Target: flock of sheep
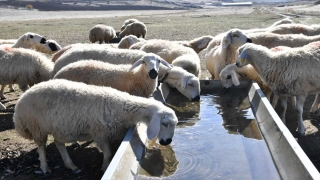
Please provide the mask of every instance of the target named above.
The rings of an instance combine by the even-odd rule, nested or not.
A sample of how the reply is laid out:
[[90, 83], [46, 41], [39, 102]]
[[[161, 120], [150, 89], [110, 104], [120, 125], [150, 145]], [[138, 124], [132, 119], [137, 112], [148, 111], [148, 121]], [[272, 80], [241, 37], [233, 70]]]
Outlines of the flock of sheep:
[[[320, 74], [317, 67], [320, 66], [320, 25], [311, 26], [294, 23], [288, 18], [275, 22], [272, 26], [266, 28], [245, 30], [233, 29], [215, 36], [204, 36], [188, 41], [173, 41], [158, 39], [146, 40], [147, 28], [145, 24], [136, 19], [126, 19], [119, 34], [112, 27], [99, 24], [89, 30], [89, 39], [92, 44], [72, 44], [62, 47], [55, 40], [47, 40], [39, 34], [28, 32], [16, 40], [0, 40], [0, 83], [1, 87], [0, 98], [5, 100], [4, 89], [6, 85], [18, 84], [23, 93], [17, 102], [13, 119], [17, 132], [25, 138], [33, 140], [38, 146], [40, 166], [44, 174], [49, 174], [50, 170], [46, 161], [46, 150], [47, 134], [52, 134], [57, 147], [67, 168], [76, 173], [80, 171], [73, 163], [69, 156], [65, 146], [67, 142], [85, 141], [92, 139], [102, 151], [104, 156], [102, 171], [106, 170], [109, 164], [111, 155], [110, 148], [110, 142], [117, 140], [121, 141], [129, 127], [139, 123], [147, 124], [147, 134], [149, 139], [158, 138], [160, 145], [167, 145], [171, 143], [178, 120], [173, 110], [165, 105], [165, 100], [159, 101], [151, 98], [160, 85], [164, 84], [176, 89], [192, 101], [200, 101], [200, 85], [199, 78], [201, 73], [199, 52], [205, 50], [204, 62], [213, 79], [221, 80], [222, 86], [229, 88], [233, 85], [239, 85], [241, 80], [253, 80], [257, 82], [270, 101], [273, 93], [272, 104], [274, 108], [279, 100], [283, 111], [279, 114], [284, 122], [287, 105], [286, 97], [292, 97], [294, 101], [294, 106], [299, 113], [299, 121], [298, 132], [303, 136], [304, 130], [302, 115], [305, 98], [309, 94], [317, 94], [320, 90]], [[311, 110], [318, 111], [319, 96], [317, 96]], [[0, 101], [0, 109], [4, 111], [5, 107]]]

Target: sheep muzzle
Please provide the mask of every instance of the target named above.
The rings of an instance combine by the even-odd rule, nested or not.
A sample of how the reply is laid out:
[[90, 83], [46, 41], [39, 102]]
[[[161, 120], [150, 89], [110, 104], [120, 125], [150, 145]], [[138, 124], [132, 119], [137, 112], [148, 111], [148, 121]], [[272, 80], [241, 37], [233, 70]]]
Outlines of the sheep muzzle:
[[191, 99], [192, 102], [195, 102], [200, 101], [200, 96], [199, 95]]
[[153, 69], [149, 71], [149, 76], [152, 80], [153, 79], [157, 78], [158, 74], [158, 72], [154, 69]]
[[45, 44], [46, 43], [46, 39], [45, 38], [41, 38], [40, 42], [41, 44]]
[[165, 146], [170, 144], [172, 141], [172, 139], [170, 138], [166, 140], [161, 139], [159, 142], [160, 144]]

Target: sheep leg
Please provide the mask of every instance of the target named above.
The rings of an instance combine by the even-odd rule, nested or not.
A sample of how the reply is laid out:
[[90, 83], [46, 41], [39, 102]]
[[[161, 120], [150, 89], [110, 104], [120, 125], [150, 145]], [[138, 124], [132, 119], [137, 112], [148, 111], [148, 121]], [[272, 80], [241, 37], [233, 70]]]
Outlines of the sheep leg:
[[320, 101], [320, 97], [319, 94], [317, 94], [313, 103], [310, 109], [310, 112], [313, 113], [317, 111], [318, 109], [318, 105]]
[[55, 138], [54, 142], [60, 153], [64, 162], [65, 166], [70, 169], [73, 170], [74, 173], [78, 173], [82, 171], [78, 169], [73, 163], [68, 153], [64, 143], [58, 142]]
[[2, 100], [7, 98], [4, 96], [4, 90], [6, 85], [1, 85], [0, 96], [1, 101]]
[[13, 88], [13, 84], [10, 84], [9, 86], [10, 92], [14, 92], [16, 90]]
[[19, 88], [24, 92], [28, 90], [29, 88], [30, 87], [26, 84], [19, 84]]
[[104, 143], [99, 143], [96, 141], [95, 141], [100, 149], [102, 150], [104, 156], [103, 163], [101, 169], [104, 173], [108, 167], [110, 163], [111, 151], [109, 143], [109, 141], [104, 141]]
[[303, 136], [305, 131], [305, 128], [303, 122], [303, 107], [305, 102], [306, 96], [304, 95], [299, 95], [297, 96], [296, 97], [296, 106], [295, 108], [298, 113], [298, 132], [300, 136]]
[[277, 104], [279, 100], [279, 96], [274, 94], [272, 101], [272, 106], [275, 110]]
[[279, 114], [281, 115], [279, 115], [284, 124], [286, 123], [285, 118], [285, 116], [287, 108], [287, 97], [281, 97], [279, 98], [280, 104], [280, 112]]
[[51, 173], [51, 171], [48, 167], [47, 161], [46, 158], [46, 145], [47, 137], [45, 137], [43, 141], [37, 142], [38, 148], [39, 157], [40, 163], [40, 167], [43, 172], [45, 175], [46, 176]]

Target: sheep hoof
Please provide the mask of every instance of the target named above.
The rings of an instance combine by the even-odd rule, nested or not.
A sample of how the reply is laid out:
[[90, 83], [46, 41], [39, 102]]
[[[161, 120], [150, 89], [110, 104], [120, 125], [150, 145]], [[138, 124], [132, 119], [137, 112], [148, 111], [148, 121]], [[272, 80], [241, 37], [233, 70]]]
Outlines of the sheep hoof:
[[45, 175], [44, 176], [47, 178], [51, 178], [52, 177], [51, 173], [47, 172], [43, 174]]
[[72, 171], [74, 174], [77, 174], [81, 172], [81, 170], [80, 169], [76, 169]]

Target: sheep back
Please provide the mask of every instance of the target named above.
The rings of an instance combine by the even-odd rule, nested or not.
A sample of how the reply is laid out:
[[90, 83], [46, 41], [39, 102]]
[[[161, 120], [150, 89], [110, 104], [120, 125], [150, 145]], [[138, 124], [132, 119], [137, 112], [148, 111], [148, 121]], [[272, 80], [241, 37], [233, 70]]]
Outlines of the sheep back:
[[157, 79], [150, 79], [148, 73], [145, 74], [143, 70], [139, 71], [140, 68], [142, 68], [142, 65], [134, 69], [138, 70], [129, 71], [132, 65], [130, 64], [117, 65], [104, 62], [100, 61], [90, 60], [82, 60], [69, 64], [61, 69], [54, 77], [54, 79], [65, 79], [73, 81], [82, 82], [89, 84], [100, 86], [108, 86], [117, 89], [121, 91], [127, 92], [132, 95], [140, 96], [145, 97], [150, 97], [155, 90], [157, 85]]
[[56, 62], [54, 65], [54, 73], [56, 73], [63, 67], [73, 62], [80, 61], [78, 60], [89, 59], [98, 60], [111, 63], [112, 64], [132, 64], [145, 55], [146, 53], [142, 51], [123, 49], [107, 48], [95, 46], [93, 47], [88, 46], [90, 47], [74, 48], [70, 49], [63, 54]]
[[89, 39], [92, 43], [96, 43], [94, 42], [99, 41], [100, 45], [103, 41], [106, 43], [107, 43], [112, 39], [116, 38], [116, 32], [113, 27], [104, 25], [102, 24], [98, 24], [91, 28], [89, 34]]
[[132, 34], [130, 35], [134, 35], [138, 37], [139, 39], [141, 35], [144, 39], [147, 33], [147, 28], [145, 24], [141, 22], [134, 22], [132, 23], [127, 25], [123, 31], [121, 31], [120, 36], [122, 37]]
[[47, 135], [51, 134], [61, 142], [73, 142], [77, 140], [83, 141], [91, 139], [100, 140], [100, 143], [104, 143], [108, 140], [121, 140], [129, 127], [134, 125], [139, 122], [148, 123], [153, 115], [163, 111], [175, 113], [160, 102], [150, 99], [134, 96], [128, 94], [109, 87], [100, 87], [72, 81], [55, 79], [37, 84], [31, 88], [20, 97], [15, 107], [15, 112], [13, 118], [15, 128], [20, 135], [28, 139], [32, 139], [36, 142], [43, 142]]
[[32, 85], [44, 81], [49, 80], [52, 76], [52, 72], [54, 64], [43, 54], [39, 52], [30, 49], [18, 48], [11, 48], [8, 47], [4, 48], [0, 48], [0, 65], [1, 63], [0, 70], [0, 84], [14, 84], [16, 83], [22, 86]]

